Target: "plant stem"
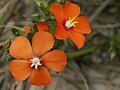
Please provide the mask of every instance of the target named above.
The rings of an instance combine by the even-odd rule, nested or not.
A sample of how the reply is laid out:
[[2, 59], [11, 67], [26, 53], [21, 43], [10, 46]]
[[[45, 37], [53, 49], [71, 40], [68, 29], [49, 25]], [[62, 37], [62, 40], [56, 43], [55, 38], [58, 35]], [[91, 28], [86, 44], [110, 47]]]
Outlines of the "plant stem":
[[90, 46], [79, 50], [74, 52], [67, 52], [67, 56], [70, 58], [73, 58], [84, 55], [85, 54], [89, 53], [98, 49], [99, 49], [100, 46], [96, 45], [98, 46]]

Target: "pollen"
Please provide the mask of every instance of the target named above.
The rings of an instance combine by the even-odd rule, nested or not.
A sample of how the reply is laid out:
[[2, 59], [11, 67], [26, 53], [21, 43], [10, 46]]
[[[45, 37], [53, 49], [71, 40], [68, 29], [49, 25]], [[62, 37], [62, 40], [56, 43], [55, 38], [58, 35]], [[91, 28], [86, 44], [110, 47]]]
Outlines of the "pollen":
[[36, 71], [39, 65], [40, 67], [42, 65], [40, 61], [41, 61], [41, 59], [37, 57], [32, 57], [34, 58], [30, 59], [31, 63], [30, 61], [31, 65], [30, 67], [35, 67]]
[[79, 22], [75, 21], [75, 17], [71, 18], [69, 17], [68, 21], [66, 21], [65, 25], [67, 28], [68, 29], [72, 27], [76, 27], [76, 24]]

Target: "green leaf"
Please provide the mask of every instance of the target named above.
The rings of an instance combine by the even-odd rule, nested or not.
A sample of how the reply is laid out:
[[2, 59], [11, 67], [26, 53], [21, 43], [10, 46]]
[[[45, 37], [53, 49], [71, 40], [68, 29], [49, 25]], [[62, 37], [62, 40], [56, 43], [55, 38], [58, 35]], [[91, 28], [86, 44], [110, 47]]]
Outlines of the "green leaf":
[[13, 28], [12, 27], [12, 32], [14, 35], [14, 36], [18, 37], [16, 36], [21, 36], [25, 34], [20, 30]]
[[33, 23], [35, 23], [41, 20], [42, 21], [41, 15], [37, 14], [33, 14], [30, 16], [29, 17]]
[[31, 43], [32, 39], [32, 38], [34, 34], [32, 33], [28, 33], [27, 36], [28, 39]]
[[41, 6], [42, 2], [41, 0], [34, 0], [35, 3], [39, 6]]
[[54, 0], [50, 0], [50, 3], [54, 3], [56, 1]]
[[7, 54], [5, 58], [6, 61], [10, 61], [14, 59], [11, 55]]
[[33, 31], [34, 29], [33, 33], [36, 33], [38, 30], [36, 23], [33, 27]]
[[113, 60], [114, 59], [116, 55], [115, 51], [111, 51], [110, 54], [110, 60]]

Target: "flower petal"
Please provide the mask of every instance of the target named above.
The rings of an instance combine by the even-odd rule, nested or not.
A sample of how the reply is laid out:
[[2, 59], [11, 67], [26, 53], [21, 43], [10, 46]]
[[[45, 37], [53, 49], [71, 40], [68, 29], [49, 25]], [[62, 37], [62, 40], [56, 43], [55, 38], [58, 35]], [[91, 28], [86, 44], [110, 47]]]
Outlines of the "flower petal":
[[56, 38], [59, 39], [64, 39], [68, 38], [67, 32], [65, 28], [62, 24], [57, 24], [55, 35]]
[[51, 51], [41, 57], [42, 61], [41, 61], [44, 66], [54, 71], [58, 72], [62, 71], [67, 63], [67, 58], [66, 54], [62, 51], [58, 50], [53, 50], [55, 51]]
[[40, 56], [44, 54], [52, 48], [54, 44], [54, 36], [53, 38], [52, 34], [49, 33], [44, 31], [40, 31], [36, 33], [35, 33], [33, 37], [32, 43], [33, 49], [35, 55]]
[[77, 17], [78, 17], [80, 13], [80, 7], [79, 6], [75, 4], [70, 2], [71, 1], [67, 1], [64, 7], [64, 13], [66, 17], [67, 18], [72, 17], [70, 18]]
[[44, 22], [39, 22], [37, 23], [38, 31], [48, 31], [48, 23]]
[[78, 23], [76, 28], [78, 28], [79, 32], [83, 34], [87, 34], [91, 33], [90, 25], [89, 20], [90, 19], [86, 16], [80, 16], [78, 19]]
[[37, 70], [35, 69], [33, 70], [31, 75], [30, 76], [30, 83], [33, 85], [47, 85], [51, 83], [51, 76], [46, 68], [42, 66], [40, 66]]
[[70, 38], [78, 48], [79, 49], [84, 46], [85, 42], [85, 38], [83, 34], [73, 31], [75, 30], [71, 30], [67, 32], [69, 37], [70, 37]]
[[27, 38], [23, 36], [18, 36], [20, 37], [16, 37], [10, 46], [10, 55], [14, 57], [15, 58], [27, 59], [31, 58], [33, 53], [32, 50], [31, 46]]
[[58, 3], [54, 3], [53, 6], [52, 4], [49, 10], [55, 17], [57, 22], [62, 22], [64, 18], [63, 7], [62, 5]]
[[12, 74], [15, 78], [16, 79], [22, 81], [24, 80], [31, 74], [32, 68], [30, 68], [30, 64], [29, 61], [25, 60], [13, 60], [9, 65], [10, 70]]

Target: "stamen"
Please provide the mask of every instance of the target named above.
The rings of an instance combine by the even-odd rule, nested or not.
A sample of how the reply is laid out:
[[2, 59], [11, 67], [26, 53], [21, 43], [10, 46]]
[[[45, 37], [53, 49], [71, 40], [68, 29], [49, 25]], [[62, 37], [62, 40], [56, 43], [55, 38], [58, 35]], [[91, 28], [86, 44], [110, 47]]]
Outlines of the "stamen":
[[29, 60], [32, 61], [29, 63], [32, 63], [30, 67], [34, 67], [35, 65], [35, 69], [39, 68], [37, 67], [43, 65], [39, 62], [42, 60], [37, 57], [32, 57], [34, 58]]
[[69, 19], [71, 23], [74, 21], [75, 17]]
[[78, 22], [73, 20], [75, 20], [75, 17], [71, 18], [69, 17], [68, 21], [65, 23], [65, 25], [67, 28], [68, 29], [72, 27], [76, 27], [76, 25]]

